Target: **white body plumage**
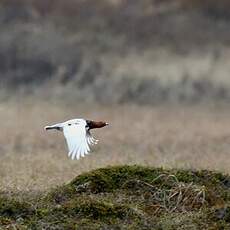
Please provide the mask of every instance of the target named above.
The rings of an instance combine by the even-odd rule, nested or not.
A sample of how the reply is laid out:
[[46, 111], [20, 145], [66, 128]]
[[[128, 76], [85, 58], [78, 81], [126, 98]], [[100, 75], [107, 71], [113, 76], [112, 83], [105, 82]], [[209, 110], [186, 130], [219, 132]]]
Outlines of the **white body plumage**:
[[45, 130], [55, 129], [61, 131], [63, 131], [67, 144], [69, 152], [68, 155], [72, 160], [74, 159], [78, 159], [81, 157], [83, 157], [90, 152], [90, 145], [92, 145], [97, 144], [98, 140], [94, 139], [90, 132], [90, 129], [103, 127], [109, 123], [101, 122], [96, 122], [88, 120], [82, 119], [73, 119], [65, 122], [45, 127]]

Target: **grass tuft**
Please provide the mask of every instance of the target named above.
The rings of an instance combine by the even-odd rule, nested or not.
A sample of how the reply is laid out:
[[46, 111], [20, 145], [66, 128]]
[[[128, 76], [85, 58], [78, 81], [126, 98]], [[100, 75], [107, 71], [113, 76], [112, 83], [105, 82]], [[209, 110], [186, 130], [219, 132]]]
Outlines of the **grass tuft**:
[[136, 166], [118, 166], [99, 169], [80, 175], [66, 185], [60, 186], [34, 200], [30, 198], [31, 203], [29, 204], [23, 201], [1, 197], [0, 202], [1, 226], [5, 227], [9, 227], [13, 225], [19, 228], [26, 227], [28, 228], [91, 229], [111, 228], [118, 229], [218, 229], [229, 229], [230, 225], [230, 191], [228, 186], [229, 177], [222, 174], [209, 171], [169, 170], [164, 170], [161, 168], [155, 168]]

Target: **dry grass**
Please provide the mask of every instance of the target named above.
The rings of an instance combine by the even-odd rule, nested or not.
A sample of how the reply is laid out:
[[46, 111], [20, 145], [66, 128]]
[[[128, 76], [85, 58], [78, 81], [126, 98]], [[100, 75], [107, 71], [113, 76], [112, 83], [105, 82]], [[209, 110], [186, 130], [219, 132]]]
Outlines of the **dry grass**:
[[182, 230], [193, 229], [229, 229], [229, 195], [230, 193], [228, 183], [230, 178], [220, 173], [215, 173], [205, 170], [200, 171], [182, 170], [165, 170], [158, 168], [126, 165], [102, 168], [82, 174], [75, 178], [69, 183], [50, 190], [44, 195], [42, 192], [39, 197], [33, 197], [26, 195], [25, 198], [19, 197], [15, 199], [4, 196], [0, 196], [0, 226], [6, 229], [77, 229], [122, 229], [178, 229]]
[[[230, 121], [229, 110], [223, 107], [217, 108], [211, 107], [207, 108], [197, 107], [140, 107], [132, 105], [116, 106], [107, 106], [70, 104], [66, 105], [52, 101], [48, 102], [30, 99], [19, 98], [15, 101], [3, 102], [0, 106], [1, 132], [0, 139], [0, 159], [2, 163], [0, 170], [0, 191], [20, 191], [43, 190], [67, 182], [79, 174], [95, 168], [123, 164], [138, 164], [152, 166], [207, 169], [219, 170], [229, 173], [229, 166], [230, 132], [228, 127]], [[112, 126], [94, 132], [100, 143], [93, 149], [92, 154], [78, 161], [71, 161], [67, 156], [67, 150], [62, 134], [57, 132], [45, 132], [42, 127], [48, 124], [65, 120], [74, 117], [83, 117], [108, 121]]]

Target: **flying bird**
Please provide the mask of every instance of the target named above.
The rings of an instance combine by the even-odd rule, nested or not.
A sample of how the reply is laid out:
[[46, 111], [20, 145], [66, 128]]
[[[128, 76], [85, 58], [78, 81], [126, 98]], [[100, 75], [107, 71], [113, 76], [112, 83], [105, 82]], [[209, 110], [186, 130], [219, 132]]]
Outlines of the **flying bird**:
[[65, 122], [52, 125], [48, 126], [45, 126], [44, 130], [50, 130], [54, 129], [55, 130], [62, 131], [65, 137], [67, 144], [69, 152], [68, 155], [72, 160], [77, 159], [81, 157], [83, 157], [90, 152], [90, 147], [88, 146], [97, 144], [98, 140], [97, 140], [91, 135], [90, 130], [93, 129], [97, 128], [101, 128], [108, 125], [108, 123], [100, 121], [99, 122], [95, 121], [88, 120], [82, 119], [72, 119]]

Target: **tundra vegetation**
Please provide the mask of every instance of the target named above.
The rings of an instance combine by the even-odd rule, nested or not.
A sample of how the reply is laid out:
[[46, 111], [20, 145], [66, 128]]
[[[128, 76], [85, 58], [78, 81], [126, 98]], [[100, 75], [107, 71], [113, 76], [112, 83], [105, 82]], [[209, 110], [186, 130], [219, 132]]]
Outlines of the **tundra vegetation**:
[[[229, 12], [230, 2], [226, 0], [96, 0], [67, 0], [0, 0], [0, 118], [1, 122], [0, 145], [0, 228], [5, 229], [160, 229], [166, 230], [209, 229], [230, 229], [230, 196], [229, 159], [230, 139], [229, 131], [230, 113], [228, 106], [230, 99], [229, 61], [230, 57], [230, 16]], [[45, 125], [70, 119], [75, 117], [82, 117], [91, 119], [108, 121], [111, 125], [108, 129], [98, 130], [95, 134], [101, 143], [93, 149], [93, 153], [77, 162], [67, 159], [66, 148], [62, 135], [57, 132], [47, 133], [42, 129]]]
[[164, 170], [160, 168], [155, 168], [135, 166], [117, 166], [99, 169], [80, 175], [68, 183], [53, 189], [45, 194], [38, 194], [34, 197], [27, 194], [19, 198], [11, 198], [2, 194], [0, 200], [0, 220], [1, 226], [6, 228], [27, 229], [128, 229], [230, 229], [230, 209], [229, 205], [230, 199], [230, 177], [222, 174], [204, 170], [200, 171], [178, 170]]

